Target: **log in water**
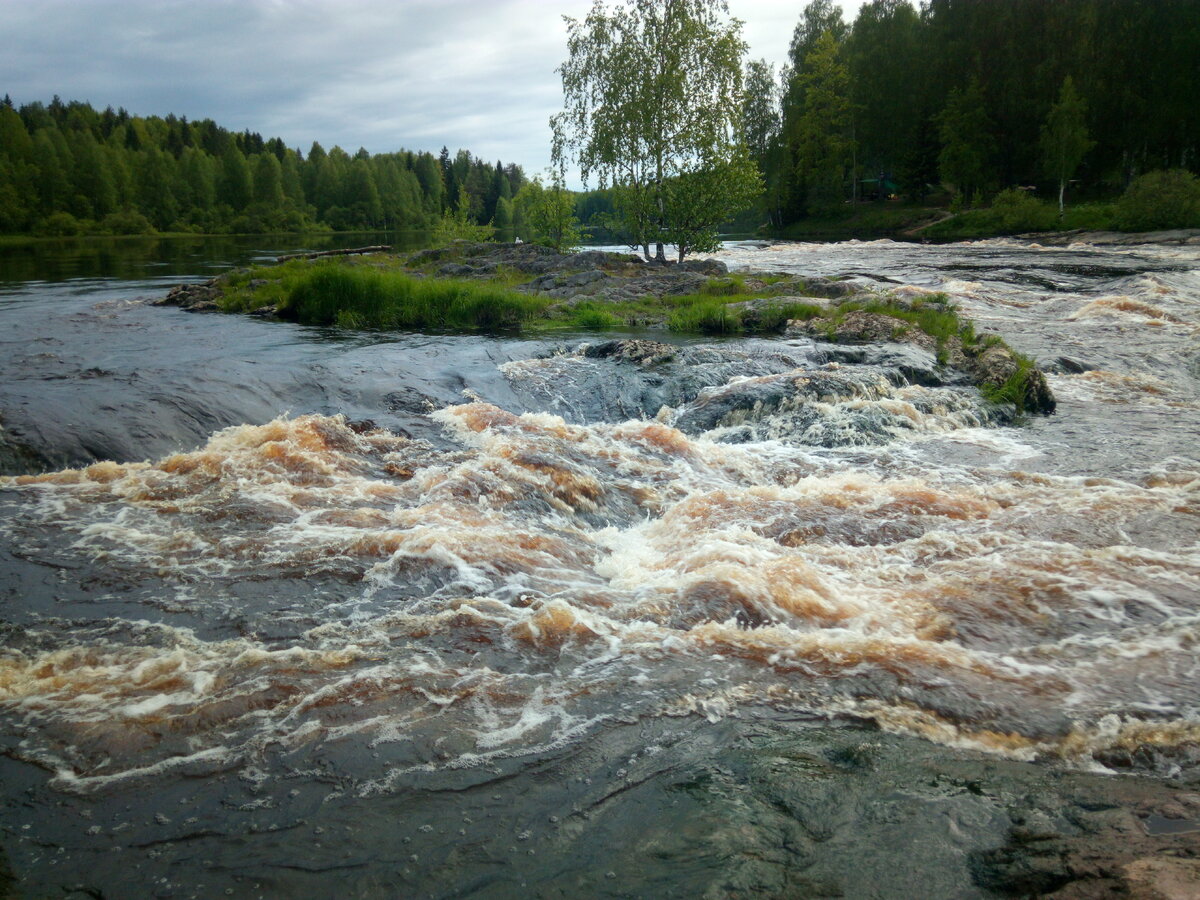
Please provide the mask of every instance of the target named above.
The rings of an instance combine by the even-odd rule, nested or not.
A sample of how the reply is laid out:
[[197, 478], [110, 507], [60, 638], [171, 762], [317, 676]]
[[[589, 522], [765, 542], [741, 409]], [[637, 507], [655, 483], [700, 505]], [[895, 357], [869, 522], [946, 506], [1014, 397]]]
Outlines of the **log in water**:
[[838, 276], [949, 293], [969, 317], [1052, 366], [1058, 414], [1009, 425], [968, 386], [908, 384], [882, 355], [851, 366], [811, 340], [678, 341], [670, 358], [594, 352], [601, 335], [543, 341], [464, 336], [362, 335], [147, 307], [160, 283], [26, 284], [7, 290], [2, 311], [19, 333], [0, 369], [5, 428], [52, 464], [0, 482], [5, 563], [0, 692], [5, 853], [31, 894], [62, 889], [170, 896], [407, 895], [765, 896], [983, 896], [1132, 884], [1163, 851], [1195, 855], [1200, 691], [1195, 650], [1200, 602], [1197, 350], [1200, 250], [1187, 247], [1065, 248], [995, 241], [938, 248], [891, 244], [732, 246], [721, 255], [731, 266]]

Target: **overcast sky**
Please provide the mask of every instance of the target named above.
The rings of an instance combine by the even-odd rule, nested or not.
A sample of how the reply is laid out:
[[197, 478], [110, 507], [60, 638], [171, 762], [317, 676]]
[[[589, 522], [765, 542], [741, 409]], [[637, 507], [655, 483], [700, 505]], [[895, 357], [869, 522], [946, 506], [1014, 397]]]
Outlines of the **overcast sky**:
[[[370, 151], [465, 149], [484, 159], [519, 163], [532, 175], [549, 165], [549, 116], [561, 108], [561, 84], [554, 70], [566, 57], [564, 15], [583, 17], [592, 0], [108, 0], [0, 0], [0, 94], [9, 93], [16, 104], [60, 98], [89, 101], [96, 109], [123, 107], [137, 115], [177, 114], [192, 119], [210, 118], [235, 131], [249, 129], [307, 151], [312, 142]], [[791, 34], [806, 1], [728, 0], [732, 14], [743, 20], [750, 58], [765, 58], [779, 66], [785, 58]], [[845, 18], [851, 22], [862, 0], [844, 0]]]

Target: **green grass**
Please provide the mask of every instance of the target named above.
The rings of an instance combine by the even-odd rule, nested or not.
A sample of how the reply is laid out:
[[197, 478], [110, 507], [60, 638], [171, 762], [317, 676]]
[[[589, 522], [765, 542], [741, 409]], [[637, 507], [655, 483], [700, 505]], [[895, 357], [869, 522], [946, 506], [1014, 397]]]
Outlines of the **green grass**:
[[[502, 285], [452, 279], [417, 278], [395, 270], [362, 264], [350, 265], [336, 261], [291, 261], [263, 272], [254, 270], [230, 276], [225, 284], [227, 293], [222, 306], [229, 311], [250, 310], [269, 304], [276, 305], [279, 316], [306, 324], [333, 325], [350, 328], [474, 328], [495, 329], [516, 327], [542, 314], [551, 301], [510, 290]], [[274, 277], [261, 284], [253, 284], [268, 273]]]
[[746, 294], [748, 290], [745, 285], [745, 276], [740, 273], [732, 273], [726, 276], [711, 279], [700, 289], [700, 293], [705, 296], [715, 297], [726, 296], [734, 296]]
[[1019, 411], [1025, 409], [1028, 392], [1027, 381], [1036, 370], [1036, 365], [1031, 358], [1010, 349], [1013, 357], [1017, 364], [1017, 370], [1000, 385], [984, 383], [979, 385], [980, 394], [990, 402], [998, 404], [1008, 403], [1014, 405]]
[[589, 330], [610, 330], [619, 328], [625, 325], [624, 321], [611, 313], [599, 308], [591, 307], [585, 308], [582, 304], [575, 308], [569, 324], [574, 327]]
[[986, 238], [1002, 235], [1076, 230], [1095, 231], [1116, 230], [1116, 205], [1112, 203], [1091, 203], [1066, 206], [1063, 217], [1058, 219], [1056, 203], [1039, 200], [1029, 197], [1020, 202], [1004, 202], [998, 197], [991, 207], [968, 210], [924, 229], [921, 235], [933, 240], [957, 240]]
[[669, 330], [679, 332], [696, 332], [712, 335], [727, 335], [738, 334], [742, 332], [740, 312], [719, 299], [701, 298], [689, 303], [677, 305], [667, 318], [667, 326]]

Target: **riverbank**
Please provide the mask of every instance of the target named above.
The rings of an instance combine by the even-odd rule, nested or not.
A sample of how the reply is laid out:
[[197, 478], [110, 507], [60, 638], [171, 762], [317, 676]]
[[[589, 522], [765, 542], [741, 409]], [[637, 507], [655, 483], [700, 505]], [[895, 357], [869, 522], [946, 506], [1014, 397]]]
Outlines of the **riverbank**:
[[989, 207], [954, 212], [946, 207], [883, 203], [862, 203], [850, 205], [838, 213], [807, 217], [771, 232], [774, 239], [802, 241], [831, 241], [884, 239], [943, 243], [1017, 236], [1046, 243], [1066, 242], [1075, 240], [1104, 245], [1121, 244], [1200, 243], [1200, 228], [1178, 228], [1150, 231], [1128, 231], [1117, 228], [1117, 206], [1113, 203], [1091, 203], [1068, 206], [1060, 219], [1054, 207], [1031, 197], [1011, 196], [1014, 192], [1005, 192], [1008, 196]]

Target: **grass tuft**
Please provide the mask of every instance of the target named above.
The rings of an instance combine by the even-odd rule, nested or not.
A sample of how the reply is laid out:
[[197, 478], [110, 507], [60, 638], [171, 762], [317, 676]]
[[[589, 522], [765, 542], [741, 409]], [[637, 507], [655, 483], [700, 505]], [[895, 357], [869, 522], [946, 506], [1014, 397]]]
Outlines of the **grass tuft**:
[[1017, 364], [1017, 370], [1000, 385], [984, 383], [979, 386], [980, 393], [989, 402], [999, 404], [1012, 404], [1019, 410], [1026, 409], [1029, 392], [1028, 381], [1036, 371], [1036, 365], [1032, 359], [1015, 351], [1010, 351]]
[[518, 326], [540, 315], [549, 304], [548, 300], [516, 292], [503, 286], [449, 279], [414, 278], [401, 272], [327, 263], [309, 266], [305, 277], [281, 280], [278, 292], [283, 295], [277, 304], [280, 316], [307, 324], [334, 325], [351, 328], [437, 328], [458, 327], [500, 329]]
[[700, 298], [685, 304], [678, 305], [668, 318], [667, 325], [669, 330], [679, 332], [696, 332], [712, 335], [733, 335], [741, 332], [741, 318], [738, 311], [720, 300]]

